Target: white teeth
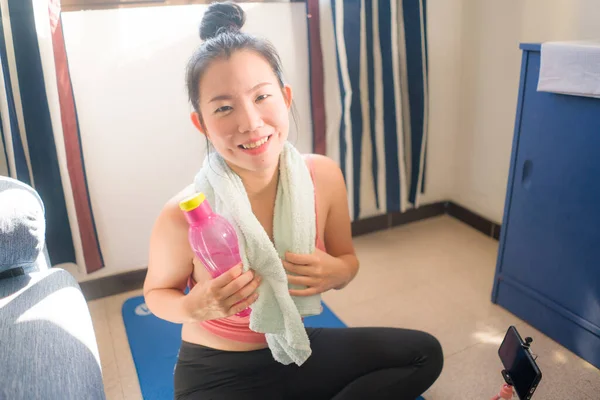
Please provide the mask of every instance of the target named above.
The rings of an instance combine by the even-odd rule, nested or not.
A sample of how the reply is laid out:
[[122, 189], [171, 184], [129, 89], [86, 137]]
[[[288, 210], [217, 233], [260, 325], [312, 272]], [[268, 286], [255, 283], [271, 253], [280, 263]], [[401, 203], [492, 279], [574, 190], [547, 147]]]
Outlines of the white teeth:
[[243, 148], [248, 149], [253, 149], [259, 147], [268, 141], [269, 137], [266, 137], [254, 143], [246, 144], [242, 145]]

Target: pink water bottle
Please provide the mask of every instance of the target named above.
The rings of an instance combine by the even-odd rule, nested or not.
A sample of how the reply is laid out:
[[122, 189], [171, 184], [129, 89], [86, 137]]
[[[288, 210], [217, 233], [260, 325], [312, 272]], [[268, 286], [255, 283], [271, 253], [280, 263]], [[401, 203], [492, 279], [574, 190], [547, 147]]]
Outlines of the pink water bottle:
[[[239, 251], [238, 237], [232, 225], [221, 215], [214, 213], [203, 193], [198, 193], [180, 202], [180, 208], [184, 213], [190, 226], [188, 236], [189, 242], [193, 251], [207, 269], [211, 276], [215, 278], [242, 262]], [[236, 314], [240, 317], [246, 317], [251, 313], [250, 307]]]

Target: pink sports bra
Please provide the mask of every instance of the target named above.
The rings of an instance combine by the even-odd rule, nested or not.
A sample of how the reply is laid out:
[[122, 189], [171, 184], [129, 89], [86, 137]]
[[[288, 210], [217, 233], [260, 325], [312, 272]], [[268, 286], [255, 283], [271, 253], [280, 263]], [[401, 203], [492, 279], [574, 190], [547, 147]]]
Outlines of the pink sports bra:
[[[250, 343], [266, 343], [266, 339], [264, 334], [252, 331], [249, 327], [249, 321], [250, 317], [239, 317], [234, 315], [229, 317], [218, 319], [199, 322], [203, 328], [216, 335], [234, 341]], [[315, 211], [317, 219], [317, 230], [316, 247], [322, 251], [326, 251], [324, 243], [319, 233], [318, 217], [316, 197], [316, 190], [315, 192]], [[314, 183], [314, 170], [312, 157], [308, 156], [308, 165]], [[191, 276], [188, 279], [188, 286], [190, 291], [196, 283]]]

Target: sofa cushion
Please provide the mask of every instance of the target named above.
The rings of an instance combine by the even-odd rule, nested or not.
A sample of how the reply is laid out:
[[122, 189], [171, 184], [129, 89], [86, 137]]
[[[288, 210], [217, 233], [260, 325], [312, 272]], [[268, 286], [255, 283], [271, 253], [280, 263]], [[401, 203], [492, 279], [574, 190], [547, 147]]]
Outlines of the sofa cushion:
[[85, 299], [76, 280], [65, 270], [58, 268], [52, 268], [45, 271], [32, 273], [0, 281], [0, 357], [1, 372], [0, 376], [0, 399], [23, 400], [28, 399], [105, 400], [100, 358], [91, 316]]
[[49, 268], [45, 246], [45, 213], [43, 203], [36, 191], [29, 186], [19, 181], [10, 178], [0, 177], [0, 273], [12, 269], [22, 268], [25, 273], [44, 270]]

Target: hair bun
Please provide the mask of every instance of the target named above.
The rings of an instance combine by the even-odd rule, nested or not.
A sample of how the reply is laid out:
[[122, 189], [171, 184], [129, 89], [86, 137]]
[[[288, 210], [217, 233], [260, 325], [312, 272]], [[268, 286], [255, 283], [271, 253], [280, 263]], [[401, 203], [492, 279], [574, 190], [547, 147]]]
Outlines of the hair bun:
[[237, 32], [242, 28], [245, 22], [245, 14], [243, 9], [238, 5], [232, 2], [229, 1], [225, 2], [212, 3], [208, 8], [203, 17], [200, 26], [200, 39], [205, 40], [215, 37], [224, 32]]

